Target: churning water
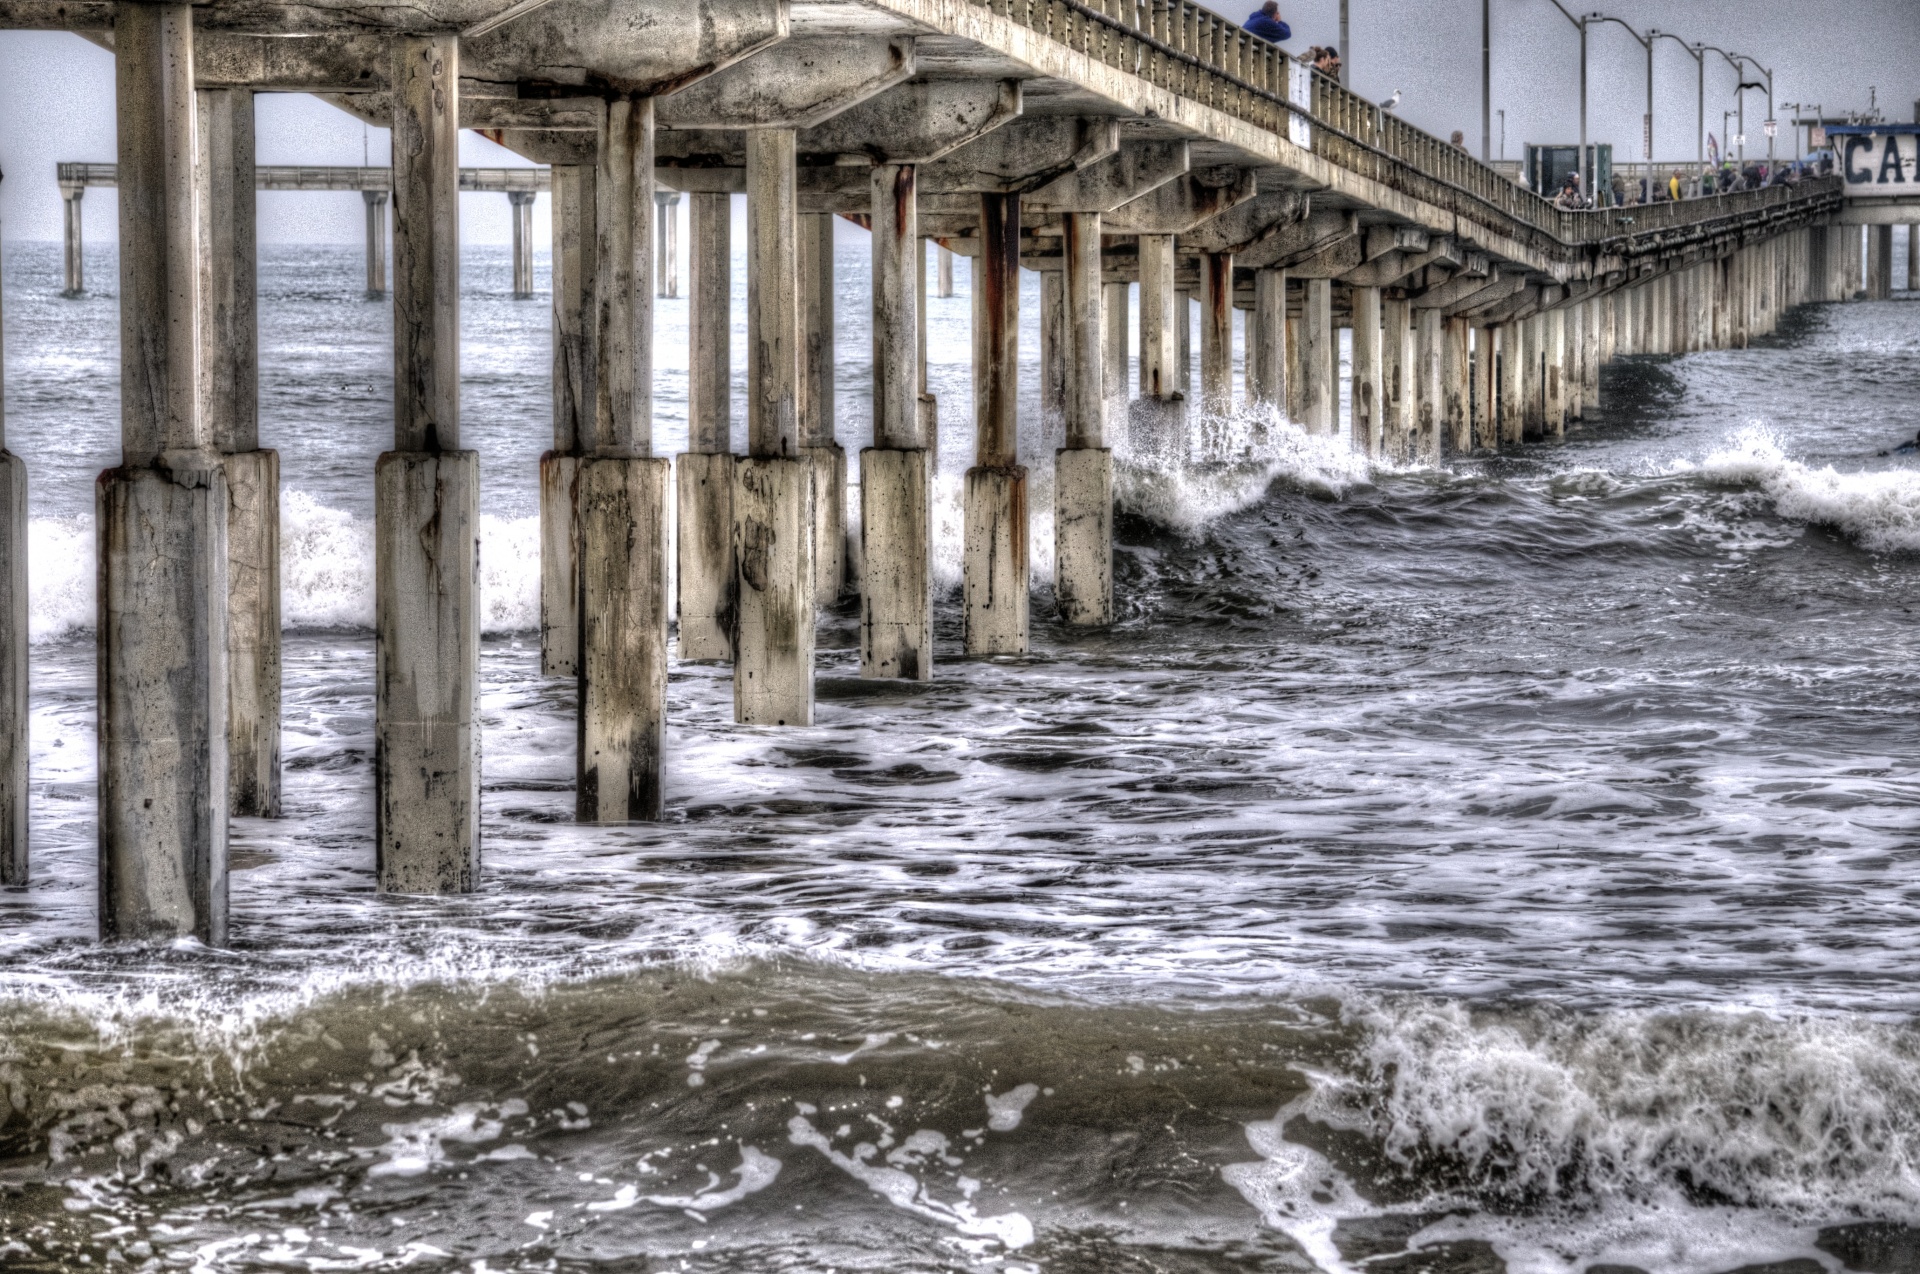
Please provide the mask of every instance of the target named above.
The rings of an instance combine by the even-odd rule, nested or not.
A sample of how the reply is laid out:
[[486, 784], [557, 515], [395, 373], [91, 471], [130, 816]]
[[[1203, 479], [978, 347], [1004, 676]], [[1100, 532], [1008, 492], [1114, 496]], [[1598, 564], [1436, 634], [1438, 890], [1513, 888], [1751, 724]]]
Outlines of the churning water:
[[[725, 670], [675, 668], [665, 823], [591, 829], [572, 825], [572, 688], [537, 671], [533, 461], [547, 440], [548, 306], [509, 299], [504, 255], [467, 254], [464, 431], [485, 466], [485, 883], [470, 898], [380, 898], [372, 880], [370, 516], [373, 458], [391, 435], [388, 309], [357, 298], [357, 251], [269, 251], [262, 272], [262, 437], [285, 461], [286, 819], [233, 827], [233, 949], [95, 947], [91, 477], [115, 458], [117, 333], [114, 298], [57, 299], [57, 247], [16, 243], [6, 258], [8, 436], [34, 483], [34, 888], [0, 895], [0, 1266], [10, 1269], [1180, 1272], [1270, 1270], [1705, 1274], [1920, 1270], [1920, 838], [1914, 782], [1920, 480], [1914, 456], [1876, 454], [1914, 435], [1920, 304], [1806, 308], [1760, 349], [1619, 363], [1605, 375], [1606, 409], [1560, 444], [1434, 470], [1370, 471], [1333, 443], [1237, 421], [1233, 457], [1193, 471], [1122, 470], [1115, 628], [1081, 636], [1038, 621], [1030, 659], [961, 662], [953, 613], [958, 475], [970, 449], [965, 296], [933, 302], [933, 389], [943, 402], [943, 662], [928, 686], [858, 681], [852, 613], [823, 617], [817, 727], [794, 731], [735, 727]], [[841, 432], [851, 448], [866, 432], [865, 247], [848, 230], [841, 263]], [[685, 301], [661, 302], [658, 450], [684, 437]], [[1034, 426], [1036, 588], [1048, 588], [1047, 438]]]

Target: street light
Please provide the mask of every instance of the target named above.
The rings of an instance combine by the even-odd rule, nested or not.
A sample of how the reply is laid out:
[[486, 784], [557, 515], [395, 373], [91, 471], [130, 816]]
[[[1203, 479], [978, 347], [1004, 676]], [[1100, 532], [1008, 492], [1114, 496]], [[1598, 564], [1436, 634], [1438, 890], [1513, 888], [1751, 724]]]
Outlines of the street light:
[[1705, 113], [1704, 108], [1704, 52], [1696, 46], [1690, 46], [1680, 37], [1670, 33], [1649, 29], [1649, 39], [1667, 38], [1679, 43], [1686, 52], [1697, 61], [1697, 165], [1704, 170]]
[[1587, 171], [1588, 127], [1588, 25], [1590, 14], [1577, 18], [1556, 0], [1551, 0], [1555, 7], [1578, 29], [1580, 40], [1580, 135], [1576, 166], [1581, 175], [1583, 187], [1582, 195], [1592, 198], [1592, 174]]
[[[1775, 132], [1777, 128], [1774, 107], [1774, 96], [1772, 72], [1758, 63], [1755, 59], [1747, 58], [1765, 78], [1768, 98], [1767, 124], [1776, 125], [1776, 129], [1770, 129], [1768, 137], [1768, 158], [1770, 162], [1774, 159]], [[1746, 86], [1742, 85], [1743, 93]]]
[[1653, 172], [1652, 164], [1654, 83], [1653, 78], [1653, 36], [1643, 37], [1624, 20], [1596, 13], [1588, 14], [1588, 21], [1611, 22], [1621, 26], [1642, 46], [1646, 53], [1646, 111], [1644, 121], [1644, 149], [1649, 175]]
[[1490, 11], [1491, 0], [1482, 0], [1482, 54], [1483, 138], [1482, 154], [1483, 162], [1491, 162], [1491, 99], [1490, 90], [1491, 66]]
[[[1696, 43], [1695, 48], [1703, 52], [1710, 51], [1717, 53], [1734, 68], [1739, 79], [1744, 81], [1744, 65], [1745, 55], [1736, 55], [1715, 46]], [[1741, 141], [1739, 159], [1744, 162], [1744, 93], [1737, 90], [1738, 98]], [[1726, 138], [1725, 123], [1725, 116], [1733, 112], [1723, 113], [1723, 138]]]

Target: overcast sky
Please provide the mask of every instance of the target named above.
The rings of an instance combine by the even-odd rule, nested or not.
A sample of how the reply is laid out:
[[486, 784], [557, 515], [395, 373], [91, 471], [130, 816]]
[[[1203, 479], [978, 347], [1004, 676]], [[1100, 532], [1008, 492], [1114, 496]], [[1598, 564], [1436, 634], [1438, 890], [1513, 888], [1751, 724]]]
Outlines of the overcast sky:
[[[1829, 115], [1868, 108], [1870, 90], [1889, 119], [1911, 121], [1920, 91], [1920, 1], [1908, 0], [1608, 0], [1605, 10], [1645, 33], [1649, 26], [1755, 57], [1773, 71], [1778, 116], [1789, 118], [1784, 102], [1820, 102]], [[40, 32], [0, 32], [0, 233], [10, 239], [59, 239], [61, 208], [53, 167], [58, 160], [111, 161], [114, 157], [112, 56], [75, 35]], [[1399, 88], [1402, 116], [1442, 137], [1460, 128], [1477, 155], [1480, 136], [1480, 3], [1476, 0], [1351, 0], [1352, 46], [1347, 50], [1354, 88], [1377, 101]], [[1574, 142], [1579, 132], [1577, 31], [1549, 0], [1491, 0], [1493, 39], [1492, 106], [1505, 112], [1506, 155], [1517, 159], [1526, 141]], [[263, 95], [257, 99], [259, 163], [358, 164], [365, 150], [375, 164], [386, 162], [386, 134], [305, 95]], [[1608, 23], [1591, 32], [1590, 130], [1593, 140], [1613, 143], [1617, 159], [1639, 159], [1647, 55], [1628, 33]], [[262, 242], [360, 242], [362, 206], [357, 194], [269, 192], [260, 195]], [[1690, 160], [1696, 151], [1696, 63], [1690, 53], [1664, 38], [1655, 42], [1655, 155], [1662, 160]], [[1281, 0], [1296, 51], [1337, 40], [1338, 0]], [[462, 195], [462, 232], [470, 242], [503, 243], [511, 236], [505, 196]], [[1706, 69], [1707, 131], [1722, 136], [1722, 112], [1735, 106], [1736, 76], [1726, 61], [1709, 54]], [[86, 234], [97, 243], [116, 234], [115, 200], [99, 190], [85, 200]], [[464, 133], [463, 164], [507, 165], [523, 162], [472, 133]], [[1763, 154], [1764, 93], [1748, 93], [1748, 157]], [[536, 241], [547, 240], [547, 200], [536, 206]], [[1783, 128], [1778, 145], [1792, 155], [1791, 130]], [[1238, 4], [1221, 9], [1236, 20], [1245, 17]], [[1494, 145], [1498, 152], [1501, 124], [1495, 116]]]

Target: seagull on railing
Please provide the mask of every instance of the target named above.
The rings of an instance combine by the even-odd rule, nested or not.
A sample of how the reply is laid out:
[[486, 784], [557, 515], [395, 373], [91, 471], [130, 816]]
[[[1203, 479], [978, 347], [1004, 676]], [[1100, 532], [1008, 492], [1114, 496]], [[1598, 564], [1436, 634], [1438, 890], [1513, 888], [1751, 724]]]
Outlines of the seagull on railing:
[[1392, 94], [1380, 104], [1383, 111], [1391, 111], [1399, 104], [1402, 94], [1400, 89], [1396, 88]]

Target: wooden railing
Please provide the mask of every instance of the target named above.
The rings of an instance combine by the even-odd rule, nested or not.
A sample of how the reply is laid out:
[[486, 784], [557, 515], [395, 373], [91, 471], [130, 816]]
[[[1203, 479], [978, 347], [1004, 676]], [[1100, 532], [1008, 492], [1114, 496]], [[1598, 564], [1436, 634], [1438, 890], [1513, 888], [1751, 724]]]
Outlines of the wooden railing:
[[1645, 207], [1566, 212], [1459, 148], [1414, 127], [1192, 0], [971, 0], [1099, 62], [1288, 138], [1335, 164], [1401, 192], [1482, 223], [1506, 221], [1508, 230], [1524, 227], [1569, 244], [1601, 242], [1650, 228], [1714, 220], [1756, 207], [1827, 194], [1825, 181]]

